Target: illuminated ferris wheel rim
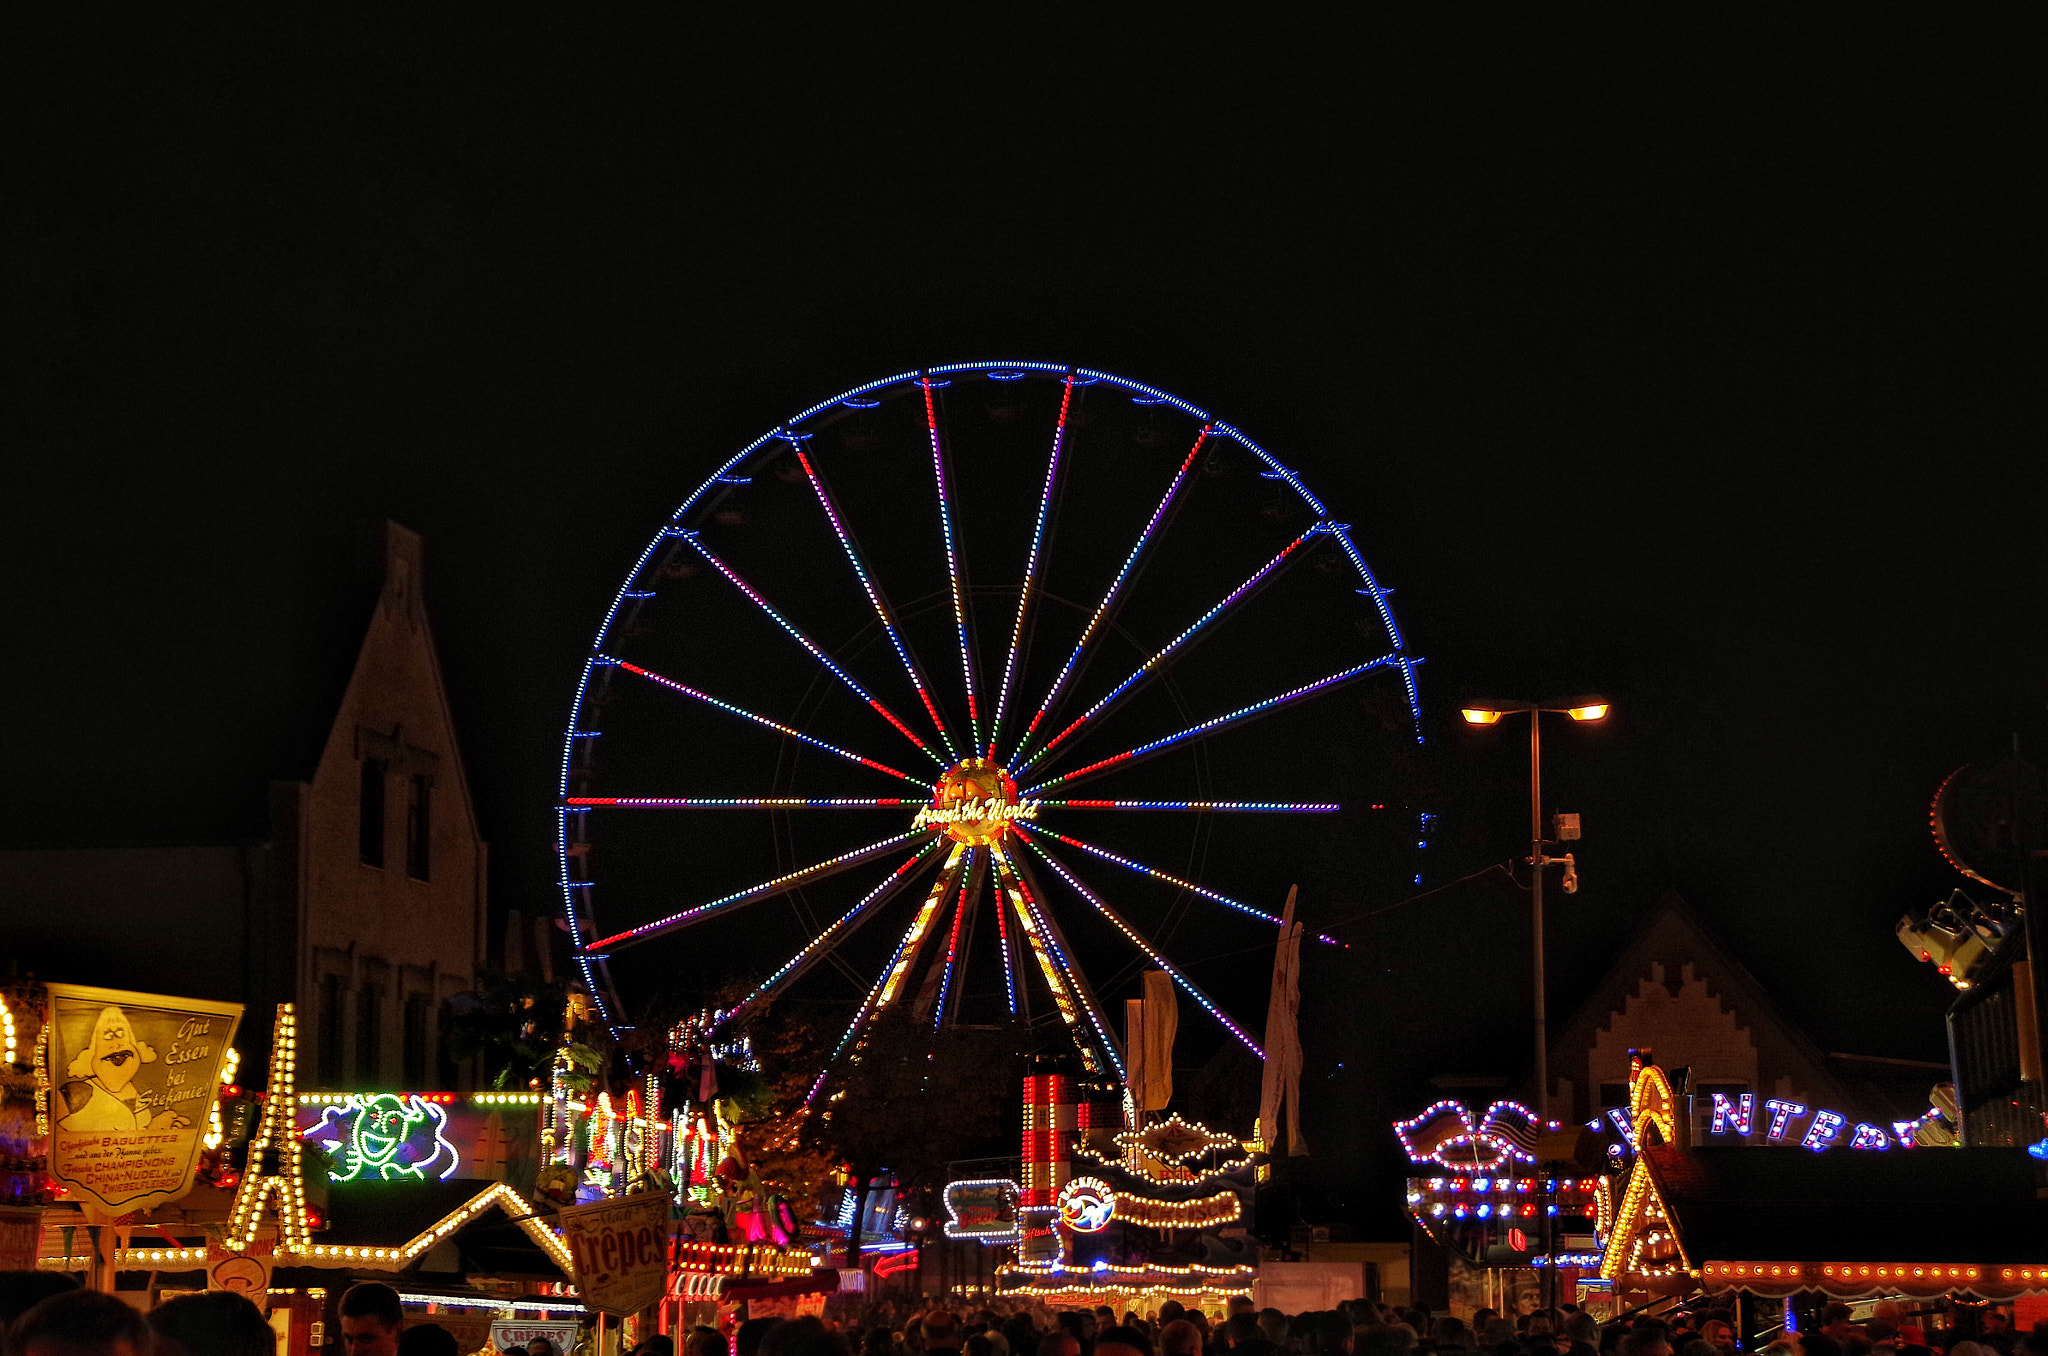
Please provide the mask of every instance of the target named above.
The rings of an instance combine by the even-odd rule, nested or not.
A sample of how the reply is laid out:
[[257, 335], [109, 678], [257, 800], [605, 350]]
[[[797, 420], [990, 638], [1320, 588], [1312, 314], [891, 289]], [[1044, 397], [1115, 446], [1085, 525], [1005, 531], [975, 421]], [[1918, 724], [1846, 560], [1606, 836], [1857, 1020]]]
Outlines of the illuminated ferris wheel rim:
[[[921, 952], [928, 919], [958, 892], [955, 934], [969, 907], [963, 878], [980, 870], [1010, 902], [1076, 1042], [1091, 1025], [1121, 1075], [1121, 1056], [1043, 901], [1035, 898], [1020, 847], [1032, 853], [1256, 1054], [1260, 1046], [1120, 916], [1047, 850], [1047, 841], [1059, 843], [1272, 923], [1279, 917], [1036, 823], [1042, 809], [1328, 813], [1336, 804], [1061, 798], [1070, 784], [1382, 668], [1398, 673], [1420, 742], [1420, 707], [1414, 667], [1386, 597], [1348, 533], [1294, 473], [1242, 432], [1187, 401], [1147, 384], [1086, 367], [1026, 361], [955, 363], [908, 371], [855, 386], [774, 426], [734, 454], [678, 506], [647, 544], [610, 604], [579, 678], [563, 752], [558, 821], [560, 883], [578, 966], [606, 1021], [618, 1021], [596, 969], [616, 946], [632, 944], [883, 855], [913, 855], [722, 1019], [776, 990], [842, 927], [891, 895], [942, 846], [941, 868], [925, 905], [833, 1057], [843, 1053], [868, 1019], [896, 997], [903, 973]], [[1038, 762], [1311, 540], [1326, 536], [1336, 541], [1360, 579], [1393, 648], [1386, 654], [1071, 771], [1019, 786]], [[1038, 588], [1036, 575], [1074, 389], [1100, 383], [1125, 390], [1135, 404], [1171, 406], [1202, 424], [1194, 446], [1031, 723], [1005, 758], [997, 756], [1027, 611]], [[1077, 720], [1025, 753], [1206, 443], [1235, 442], [1264, 465], [1263, 478], [1286, 484], [1315, 517], [1308, 530]], [[869, 396], [899, 387], [922, 388], [969, 716], [963, 756], [805, 453], [802, 425], [823, 413], [874, 408]], [[654, 592], [642, 586], [651, 563], [679, 538], [937, 766], [936, 782], [840, 747], [609, 654], [610, 637], [623, 612]], [[569, 817], [599, 807], [658, 809], [888, 809], [909, 814], [909, 830], [752, 888], [610, 936], [590, 937], [577, 893], [594, 882], [575, 878]], [[886, 798], [570, 796], [578, 743], [592, 677], [609, 667], [621, 670], [918, 788], [916, 793]], [[1009, 652], [986, 741], [947, 490], [947, 460], [932, 393], [960, 372], [1008, 382], [1035, 374], [1060, 376], [1064, 391]], [[682, 523], [719, 488], [748, 483], [734, 472], [779, 443], [793, 449], [919, 698], [942, 748], [934, 748], [781, 615]], [[1003, 956], [1014, 1016], [1017, 998], [1006, 931]], [[1065, 994], [1055, 970], [1069, 970]]]

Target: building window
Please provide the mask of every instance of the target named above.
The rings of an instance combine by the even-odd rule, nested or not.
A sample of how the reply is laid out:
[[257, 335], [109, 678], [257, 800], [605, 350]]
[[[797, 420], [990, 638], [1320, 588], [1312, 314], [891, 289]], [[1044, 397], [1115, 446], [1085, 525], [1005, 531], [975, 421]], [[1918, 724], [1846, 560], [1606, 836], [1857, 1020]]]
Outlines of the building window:
[[420, 1090], [429, 1087], [432, 1019], [432, 1001], [429, 993], [415, 992], [407, 995], [404, 1008], [403, 1083], [408, 1090]]
[[407, 817], [407, 872], [411, 878], [422, 881], [430, 880], [431, 798], [431, 776], [417, 773], [410, 778]]
[[385, 795], [387, 768], [384, 760], [365, 757], [361, 765], [359, 796], [359, 856], [362, 864], [382, 868], [385, 863]]
[[359, 1084], [366, 1087], [375, 1087], [382, 1081], [381, 1064], [382, 1060], [381, 1031], [383, 989], [380, 985], [365, 983], [359, 988], [356, 1033], [356, 1077]]
[[321, 977], [319, 994], [318, 1041], [318, 1077], [323, 1088], [332, 1089], [343, 1086], [345, 1079], [343, 1068], [344, 995], [342, 975], [328, 974]]

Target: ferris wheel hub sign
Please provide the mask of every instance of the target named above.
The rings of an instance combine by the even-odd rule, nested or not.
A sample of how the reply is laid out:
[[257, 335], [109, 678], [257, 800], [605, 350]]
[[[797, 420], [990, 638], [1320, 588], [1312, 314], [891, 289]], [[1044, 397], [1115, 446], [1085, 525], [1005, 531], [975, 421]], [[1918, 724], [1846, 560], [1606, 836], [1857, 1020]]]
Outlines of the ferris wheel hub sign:
[[1037, 819], [1039, 802], [1018, 798], [1015, 780], [989, 759], [969, 758], [946, 770], [938, 783], [931, 803], [919, 809], [912, 828], [936, 828], [957, 842], [970, 845], [990, 845], [1007, 835], [1011, 821]]

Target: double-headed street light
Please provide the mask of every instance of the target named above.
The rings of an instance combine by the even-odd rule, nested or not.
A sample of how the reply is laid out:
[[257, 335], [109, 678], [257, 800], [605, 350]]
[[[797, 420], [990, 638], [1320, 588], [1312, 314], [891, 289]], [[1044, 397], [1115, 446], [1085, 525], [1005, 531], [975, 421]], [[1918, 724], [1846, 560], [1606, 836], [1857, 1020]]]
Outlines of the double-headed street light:
[[[1493, 726], [1509, 715], [1526, 713], [1530, 716], [1531, 852], [1531, 895], [1532, 899], [1536, 1099], [1534, 1108], [1540, 1119], [1548, 1120], [1547, 1033], [1543, 905], [1544, 872], [1551, 863], [1565, 866], [1563, 884], [1567, 893], [1575, 892], [1577, 885], [1575, 862], [1570, 853], [1556, 859], [1545, 855], [1546, 840], [1542, 816], [1540, 714], [1565, 714], [1576, 722], [1600, 721], [1608, 715], [1611, 703], [1599, 697], [1580, 697], [1568, 705], [1548, 706], [1530, 702], [1480, 702], [1462, 708], [1461, 715], [1469, 725]], [[1576, 816], [1559, 838], [1577, 838]]]

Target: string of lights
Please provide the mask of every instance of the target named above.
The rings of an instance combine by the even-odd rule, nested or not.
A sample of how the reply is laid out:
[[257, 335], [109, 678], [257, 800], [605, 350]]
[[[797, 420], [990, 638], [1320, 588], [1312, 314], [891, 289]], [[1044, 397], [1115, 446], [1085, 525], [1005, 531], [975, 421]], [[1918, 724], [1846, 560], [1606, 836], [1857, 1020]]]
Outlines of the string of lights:
[[1151, 943], [1114, 909], [1081, 882], [1034, 838], [1024, 840], [1064, 881], [1106, 918], [1158, 967], [1166, 972], [1206, 1011], [1234, 1035], [1260, 1060], [1266, 1058], [1263, 1049], [1223, 1011], [1221, 1007], [1166, 959]]
[[941, 845], [942, 839], [934, 837], [907, 860], [896, 867], [846, 913], [829, 925], [746, 996], [715, 1020], [713, 1027], [725, 1025], [754, 1003], [771, 995], [798, 976], [888, 895], [901, 885], [905, 877]]
[[[1013, 906], [1069, 1030], [1074, 1033], [1085, 1065], [1091, 1073], [1101, 1072], [1101, 1059], [1104, 1055], [1120, 1080], [1126, 1070], [1121, 1052], [1056, 929], [1020, 871], [999, 842], [990, 846], [996, 869], [1009, 888]], [[1101, 1057], [1092, 1050], [1088, 1042], [1080, 1038], [1084, 1019], [1100, 1041]]]
[[842, 521], [822, 479], [809, 460], [796, 434], [788, 436], [801, 466], [857, 578], [949, 756], [958, 756], [921, 673], [897, 631], [894, 621]]
[[1011, 756], [1010, 763], [1015, 764], [1074, 673], [1090, 642], [1119, 597], [1139, 558], [1166, 516], [1169, 508], [1187, 480], [1188, 475], [1210, 434], [1212, 426], [1205, 423], [1196, 436], [1194, 443], [1089, 620]]
[[1030, 797], [1051, 787], [1070, 782], [1107, 767], [1151, 754], [1193, 736], [1206, 733], [1310, 695], [1335, 685], [1351, 681], [1366, 673], [1394, 662], [1396, 656], [1388, 655], [1332, 674], [1316, 681], [1224, 714], [1031, 787], [1022, 792], [1023, 796]]
[[930, 789], [931, 784], [880, 762], [824, 742], [795, 729], [623, 660], [603, 659], [607, 663], [654, 683], [763, 726], [785, 736], [848, 760]]
[[592, 943], [589, 949], [601, 951], [614, 945], [637, 941], [696, 922], [713, 913], [785, 891], [799, 883], [842, 870], [891, 850], [917, 836], [915, 832], [905, 832], [783, 875], [709, 902]]
[[922, 388], [948, 573], [969, 716], [971, 748], [982, 747], [979, 713], [967, 622], [964, 588], [953, 528], [945, 465], [933, 393], [935, 385], [928, 376], [920, 375], [919, 383]]
[[1070, 372], [1062, 382], [1062, 396], [1044, 486], [1042, 491], [1010, 642], [985, 756], [993, 760], [1005, 717], [1017, 661], [1022, 647], [1029, 604], [1035, 590], [1041, 550], [1065, 440], [1074, 384]]
[[[1035, 834], [1047, 834], [1061, 842], [1140, 874], [1148, 876], [1259, 919], [1277, 927], [1283, 924], [1279, 917], [1216, 892], [1056, 831], [1043, 829], [1020, 821], [1016, 826]], [[1345, 945], [1326, 935], [1317, 934], [1317, 940], [1332, 945]], [[1041, 802], [1052, 805], [1058, 802]]]
[[1244, 597], [1284, 563], [1299, 547], [1324, 530], [1324, 525], [1317, 524], [1296, 538], [1291, 543], [1142, 664], [1016, 769], [1020, 773], [1048, 754], [1083, 725], [1092, 720], [1169, 658], [1173, 653], [1232, 605]]
[[681, 538], [752, 602], [781, 629], [795, 640], [844, 685], [942, 768], [946, 763], [884, 704], [867, 691], [819, 646], [779, 612], [729, 565], [704, 545], [698, 533], [683, 530]]

